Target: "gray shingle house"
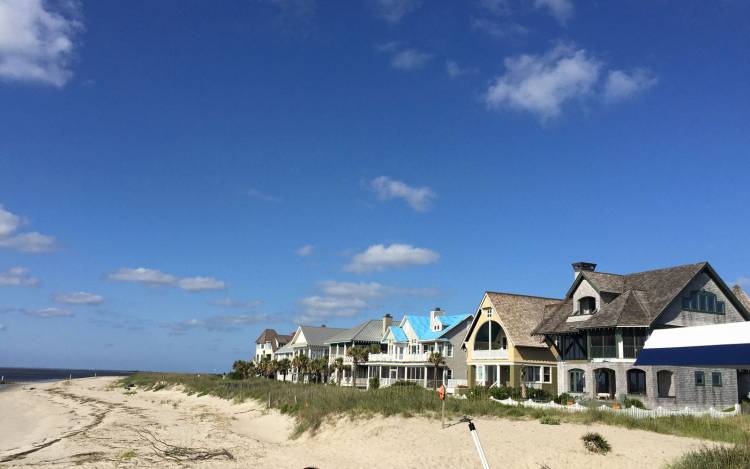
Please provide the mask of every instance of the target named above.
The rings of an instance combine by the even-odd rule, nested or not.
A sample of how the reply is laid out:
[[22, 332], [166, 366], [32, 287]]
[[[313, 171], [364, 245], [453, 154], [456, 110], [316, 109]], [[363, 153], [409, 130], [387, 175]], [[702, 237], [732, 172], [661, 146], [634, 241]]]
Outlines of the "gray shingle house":
[[674, 367], [635, 367], [634, 362], [653, 329], [737, 322], [750, 320], [750, 301], [740, 287], [729, 288], [712, 267], [704, 262], [625, 275], [597, 272], [595, 263], [574, 263], [575, 279], [562, 301], [545, 307], [543, 319], [533, 332], [546, 338], [558, 357], [558, 392], [605, 398], [618, 398], [625, 395], [642, 399], [649, 407], [724, 407], [737, 403], [739, 396], [748, 394], [748, 381], [745, 370]]
[[[329, 365], [332, 365], [337, 358], [341, 358], [345, 364], [351, 367], [353, 364], [352, 358], [347, 355], [347, 351], [355, 346], [365, 347], [373, 345], [380, 346], [380, 342], [387, 328], [391, 323], [390, 315], [386, 315], [382, 320], [368, 320], [352, 328], [343, 331], [331, 337], [324, 343], [329, 347], [328, 351]], [[357, 366], [355, 382], [356, 386], [365, 387], [367, 384], [367, 371], [366, 366]], [[342, 370], [341, 375], [341, 385], [352, 386], [352, 373], [355, 371], [351, 370]], [[331, 377], [335, 382], [335, 374]]]

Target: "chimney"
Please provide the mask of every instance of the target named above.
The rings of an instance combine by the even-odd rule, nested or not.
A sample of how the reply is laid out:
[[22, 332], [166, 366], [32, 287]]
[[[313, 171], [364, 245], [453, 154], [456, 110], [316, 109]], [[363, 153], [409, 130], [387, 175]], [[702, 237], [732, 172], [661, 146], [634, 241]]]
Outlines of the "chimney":
[[442, 310], [438, 307], [437, 307], [430, 311], [430, 327], [432, 330], [436, 330], [436, 318], [443, 315], [444, 314]]
[[597, 264], [588, 262], [577, 262], [572, 264], [574, 272], [574, 278], [577, 278], [580, 272], [585, 271], [593, 272], [596, 268]]
[[392, 324], [393, 320], [392, 315], [388, 314], [383, 315], [382, 324], [382, 335], [384, 336], [387, 330]]

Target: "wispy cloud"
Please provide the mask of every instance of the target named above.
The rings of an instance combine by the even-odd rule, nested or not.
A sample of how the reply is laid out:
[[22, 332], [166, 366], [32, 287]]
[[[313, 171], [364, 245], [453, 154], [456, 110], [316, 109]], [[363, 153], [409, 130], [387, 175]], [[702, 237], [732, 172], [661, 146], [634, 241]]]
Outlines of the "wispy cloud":
[[565, 25], [570, 18], [572, 17], [574, 10], [573, 4], [571, 0], [535, 0], [534, 3], [535, 8], [547, 10], [561, 25]]
[[416, 247], [408, 244], [393, 244], [386, 246], [382, 244], [377, 244], [369, 247], [362, 253], [355, 254], [350, 264], [345, 267], [345, 270], [356, 273], [363, 273], [375, 271], [382, 271], [391, 268], [400, 268], [404, 267], [431, 264], [437, 262], [440, 257], [438, 253], [429, 249]]
[[314, 252], [314, 246], [307, 244], [309, 245], [304, 245], [299, 248], [295, 251], [296, 255], [303, 257], [311, 256]]
[[436, 289], [424, 288], [404, 288], [385, 285], [375, 282], [343, 282], [328, 280], [319, 283], [320, 293], [303, 298], [300, 302], [304, 313], [297, 319], [301, 322], [315, 323], [324, 321], [329, 318], [338, 317], [353, 317], [363, 311], [376, 308], [378, 302], [388, 298], [400, 296], [435, 296], [439, 293]]
[[427, 210], [436, 196], [435, 192], [428, 187], [413, 187], [401, 181], [396, 180], [386, 176], [379, 176], [370, 181], [369, 186], [375, 193], [380, 200], [403, 199], [413, 209], [419, 212], [423, 212]]
[[[76, 35], [84, 28], [79, 20], [81, 10], [79, 1], [51, 2], [40, 0], [1, 0], [0, 5], [0, 78], [7, 81], [34, 82], [62, 87], [69, 81], [73, 74], [70, 67], [74, 52]], [[53, 10], [52, 6], [59, 7]]]
[[370, 0], [370, 4], [377, 16], [382, 18], [391, 24], [398, 24], [404, 17], [420, 8], [422, 4], [422, 0]]
[[397, 69], [405, 71], [412, 71], [421, 69], [431, 61], [434, 56], [434, 54], [423, 52], [413, 48], [400, 51], [394, 54], [391, 59], [391, 66]]
[[230, 298], [223, 298], [221, 299], [213, 300], [208, 303], [212, 304], [212, 305], [226, 308], [245, 309], [251, 309], [255, 308], [259, 306], [263, 303], [261, 300], [254, 300], [246, 301], [238, 300]]
[[211, 331], [233, 331], [241, 328], [271, 321], [273, 318], [267, 314], [252, 314], [250, 315], [216, 315], [205, 318], [194, 318], [182, 321], [164, 323], [163, 326], [174, 334], [180, 335], [192, 330], [201, 329]]
[[52, 318], [72, 317], [75, 315], [70, 311], [65, 309], [50, 307], [46, 308], [32, 310], [24, 309], [19, 309], [18, 311], [26, 315], [39, 318], [47, 319]]
[[479, 69], [476, 67], [463, 67], [459, 65], [456, 61], [450, 60], [446, 60], [446, 72], [450, 78], [457, 78], [463, 76], [471, 75], [475, 75], [479, 73]]
[[503, 39], [527, 35], [526, 34], [530, 31], [526, 27], [518, 23], [506, 19], [502, 20], [493, 19], [482, 17], [476, 17], [471, 19], [471, 27], [473, 31], [478, 31], [499, 39]]
[[585, 50], [569, 44], [559, 44], [543, 55], [522, 55], [505, 59], [505, 73], [495, 78], [484, 97], [487, 106], [494, 109], [501, 109], [505, 108], [528, 112], [536, 115], [544, 122], [560, 116], [564, 105], [569, 102], [596, 99], [621, 100], [656, 84], [656, 78], [650, 74], [636, 73], [628, 75], [616, 70], [609, 74], [612, 79], [603, 84], [601, 77], [605, 64]]
[[107, 276], [110, 280], [134, 283], [140, 283], [152, 286], [175, 286], [184, 290], [192, 292], [215, 290], [220, 290], [226, 288], [226, 283], [211, 277], [200, 276], [179, 278], [174, 275], [162, 272], [158, 270], [143, 267], [133, 268], [123, 267]]
[[24, 267], [14, 267], [5, 272], [0, 272], [0, 285], [5, 286], [11, 286], [30, 287], [39, 285], [39, 279], [29, 275], [29, 269]]
[[658, 78], [647, 69], [638, 68], [629, 73], [619, 70], [614, 70], [609, 72], [605, 85], [605, 99], [609, 102], [617, 102], [629, 98], [645, 91], [654, 86], [658, 83]]
[[282, 201], [281, 198], [273, 195], [267, 194], [255, 188], [251, 188], [247, 190], [247, 195], [260, 200], [267, 202], [278, 203]]
[[84, 305], [98, 305], [104, 302], [104, 298], [102, 295], [80, 291], [80, 292], [63, 293], [57, 294], [53, 297], [53, 301], [59, 304]]
[[[18, 233], [18, 228], [25, 222], [21, 217], [8, 211], [0, 203], [0, 248], [6, 248], [13, 249], [24, 252], [37, 253], [49, 252], [58, 248], [54, 237], [35, 232], [28, 232]], [[0, 35], [2, 35], [2, 16], [0, 10]]]

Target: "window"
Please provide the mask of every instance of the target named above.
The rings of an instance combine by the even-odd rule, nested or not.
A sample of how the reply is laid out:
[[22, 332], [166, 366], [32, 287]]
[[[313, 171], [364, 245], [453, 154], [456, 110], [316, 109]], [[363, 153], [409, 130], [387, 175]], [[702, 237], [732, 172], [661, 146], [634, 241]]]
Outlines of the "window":
[[543, 382], [546, 383], [551, 383], [551, 367], [547, 366], [543, 367]]
[[573, 369], [569, 371], [569, 391], [573, 393], [583, 393], [585, 389], [585, 374], [583, 370], [579, 369]]
[[627, 371], [627, 390], [628, 394], [633, 394], [646, 395], [646, 374], [643, 370], [637, 369], [632, 369]]
[[723, 386], [722, 385], [722, 376], [721, 372], [717, 372], [716, 371], [712, 372], [712, 386], [719, 387]]
[[682, 297], [682, 310], [718, 314], [725, 314], [725, 302], [718, 300], [716, 294], [703, 290], [698, 291], [692, 291], [688, 297]]
[[581, 334], [572, 334], [570, 335], [562, 335], [557, 337], [557, 347], [561, 354], [563, 360], [578, 360], [587, 358], [586, 341], [585, 335]]
[[705, 375], [703, 371], [696, 371], [694, 372], [695, 386], [704, 386], [705, 384]]
[[483, 365], [480, 365], [476, 366], [476, 380], [479, 384], [484, 382], [484, 367]]
[[593, 314], [596, 309], [596, 299], [593, 297], [584, 297], [578, 300], [578, 309], [577, 314]]
[[591, 347], [591, 358], [617, 358], [617, 349], [614, 332], [613, 330], [590, 331]]
[[673, 374], [671, 371], [665, 370], [661, 370], [657, 372], [657, 389], [659, 398], [670, 398], [675, 397], [674, 391]]
[[453, 344], [452, 344], [449, 343], [445, 345], [445, 356], [448, 357], [453, 357]]
[[505, 335], [500, 324], [493, 320], [489, 320], [480, 326], [475, 336], [474, 343], [474, 350], [497, 350], [503, 348], [502, 346]]
[[632, 328], [622, 328], [623, 346], [623, 350], [624, 358], [637, 358], [642, 349], [647, 337], [647, 333], [646, 329]]
[[524, 366], [525, 373], [524, 382], [541, 382], [540, 375], [540, 367], [536, 366]]

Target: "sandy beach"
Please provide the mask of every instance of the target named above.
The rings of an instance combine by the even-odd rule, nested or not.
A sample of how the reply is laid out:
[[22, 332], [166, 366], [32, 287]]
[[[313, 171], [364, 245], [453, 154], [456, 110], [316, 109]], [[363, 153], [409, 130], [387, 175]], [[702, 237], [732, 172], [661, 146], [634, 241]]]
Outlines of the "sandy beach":
[[[480, 466], [465, 423], [442, 430], [440, 421], [426, 418], [379, 417], [354, 421], [344, 418], [327, 424], [316, 434], [289, 439], [293, 419], [250, 402], [239, 404], [209, 396], [189, 396], [175, 389], [129, 393], [121, 387], [113, 386], [118, 378], [91, 378], [62, 382], [19, 386], [0, 392], [0, 467], [170, 467], [223, 468], [270, 467], [299, 468], [408, 468], [433, 467], [472, 468]], [[607, 426], [543, 425], [536, 421], [518, 421], [478, 418], [475, 422], [492, 468], [540, 468], [593, 467], [605, 464], [609, 469], [659, 467], [687, 451], [699, 448], [706, 443], [697, 440]], [[605, 456], [588, 454], [579, 437], [590, 430], [598, 431], [610, 441], [613, 451]], [[192, 449], [184, 454], [177, 450], [171, 460], [160, 451], [176, 447]], [[211, 459], [192, 461], [177, 460], [211, 453]]]

